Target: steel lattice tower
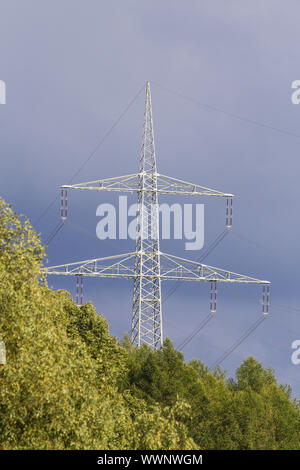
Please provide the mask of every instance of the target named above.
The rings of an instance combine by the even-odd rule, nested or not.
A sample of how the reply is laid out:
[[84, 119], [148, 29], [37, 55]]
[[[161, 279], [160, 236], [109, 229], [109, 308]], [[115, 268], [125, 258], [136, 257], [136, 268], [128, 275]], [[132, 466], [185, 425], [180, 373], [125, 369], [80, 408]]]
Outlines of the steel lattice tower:
[[147, 81], [143, 134], [140, 162], [140, 170], [138, 180], [138, 214], [136, 244], [135, 269], [136, 276], [134, 280], [132, 317], [132, 342], [139, 346], [143, 340], [155, 348], [162, 343], [162, 323], [160, 265], [159, 232], [158, 196], [157, 187], [157, 174], [152, 113], [150, 85]]
[[150, 84], [147, 81], [142, 144], [140, 158], [139, 173], [71, 185], [62, 185], [61, 190], [61, 216], [64, 221], [67, 217], [68, 205], [68, 189], [73, 189], [137, 193], [138, 209], [137, 213], [138, 217], [136, 232], [136, 251], [124, 254], [44, 268], [44, 272], [48, 274], [71, 276], [76, 276], [76, 295], [78, 304], [82, 302], [83, 277], [99, 277], [128, 279], [133, 280], [133, 301], [131, 335], [132, 343], [138, 346], [145, 342], [154, 349], [161, 346], [163, 341], [162, 320], [161, 281], [167, 280], [176, 281], [188, 281], [209, 282], [211, 287], [210, 298], [210, 310], [212, 315], [216, 310], [216, 301], [217, 283], [246, 283], [263, 285], [263, 315], [268, 314], [269, 304], [269, 281], [261, 280], [213, 267], [165, 253], [160, 251], [159, 240], [159, 213], [158, 198], [159, 194], [221, 197], [227, 199], [226, 212], [226, 226], [228, 231], [232, 224], [232, 194], [224, 193], [157, 173], [153, 126]]

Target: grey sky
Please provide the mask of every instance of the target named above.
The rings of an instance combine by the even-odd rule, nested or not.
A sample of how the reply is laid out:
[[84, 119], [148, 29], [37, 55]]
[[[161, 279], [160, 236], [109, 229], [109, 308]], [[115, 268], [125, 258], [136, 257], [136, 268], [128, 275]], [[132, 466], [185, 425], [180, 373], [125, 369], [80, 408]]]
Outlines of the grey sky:
[[[300, 135], [300, 107], [291, 103], [291, 81], [300, 79], [299, 60], [299, 2], [259, 1], [151, 1], [24, 1], [2, 1], [0, 5], [0, 78], [7, 84], [7, 105], [0, 105], [1, 195], [18, 210], [35, 220], [57, 193], [59, 185], [67, 182], [145, 82], [152, 81], [152, 95], [158, 167], [160, 172], [205, 186], [236, 194], [233, 231], [207, 260], [209, 264], [272, 281], [272, 302], [270, 318], [222, 365], [231, 373], [244, 357], [251, 353], [262, 362], [275, 368], [281, 381], [291, 383], [296, 393], [300, 392], [300, 366], [291, 365], [291, 342], [300, 338], [300, 312], [283, 309], [280, 304], [300, 309], [298, 281], [299, 251], [299, 148], [300, 138], [251, 124], [197, 105], [163, 90], [167, 87], [202, 103]], [[260, 315], [260, 289], [224, 286], [219, 291], [217, 317], [185, 349], [186, 358], [196, 357], [210, 364]], [[104, 243], [95, 238], [96, 206], [102, 202], [115, 202], [115, 195], [75, 192], [71, 196], [70, 220], [86, 232], [81, 232], [67, 225], [49, 247], [49, 263], [55, 264], [117, 253], [133, 247], [129, 242]], [[141, 138], [144, 98], [142, 93], [128, 113], [76, 180], [82, 181], [136, 172]], [[164, 331], [177, 344], [202, 320], [209, 308], [207, 286], [184, 285], [164, 305]], [[86, 281], [85, 298], [94, 302], [98, 312], [106, 316], [113, 334], [121, 337], [130, 325], [132, 287], [128, 282]], [[224, 223], [224, 202], [206, 203], [206, 245], [222, 230]], [[58, 221], [57, 203], [37, 227], [45, 240]], [[179, 241], [168, 244], [164, 241], [162, 248], [193, 259], [198, 254], [184, 251], [184, 243]], [[73, 285], [61, 278], [49, 280], [52, 286], [74, 289]]]

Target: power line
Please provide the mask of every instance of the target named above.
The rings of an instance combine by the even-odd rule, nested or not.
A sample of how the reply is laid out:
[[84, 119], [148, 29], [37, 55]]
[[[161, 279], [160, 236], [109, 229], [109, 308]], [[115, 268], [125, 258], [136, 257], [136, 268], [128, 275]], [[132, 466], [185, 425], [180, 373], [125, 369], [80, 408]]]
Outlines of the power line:
[[[277, 370], [275, 375], [278, 375], [282, 377], [293, 381], [296, 382], [300, 383], [300, 380], [299, 380], [294, 377], [283, 374]], [[269, 343], [270, 345], [274, 346], [278, 349], [280, 348], [278, 348], [277, 344], [271, 342], [264, 339], [264, 341]], [[242, 355], [236, 352], [234, 352], [234, 354], [237, 358], [238, 357], [243, 360], [244, 359]], [[280, 349], [282, 351], [286, 353], [287, 352], [282, 349]]]
[[[213, 317], [210, 313], [200, 324], [197, 328], [192, 331], [178, 347], [181, 350], [188, 345], [193, 338], [206, 326]], [[209, 246], [201, 257], [200, 257], [195, 261], [201, 262], [217, 247], [229, 232], [227, 229], [223, 230]], [[181, 285], [178, 280], [177, 285], [176, 285], [168, 291], [162, 302], [163, 303], [171, 296], [175, 293], [175, 292]]]
[[[240, 232], [233, 230], [233, 235], [245, 240], [248, 242], [260, 247], [266, 250], [275, 255], [277, 253], [276, 252], [265, 245], [244, 235]], [[295, 307], [291, 307], [284, 304], [282, 304], [276, 303], [272, 301], [272, 307], [276, 309], [293, 312], [294, 313], [300, 313], [300, 309]], [[246, 296], [249, 298], [254, 298], [252, 297]]]
[[[235, 119], [241, 121], [277, 132], [299, 138], [299, 134], [272, 126], [247, 117], [236, 114], [200, 101], [166, 87], [156, 82], [153, 82], [160, 88], [187, 101], [189, 101], [196, 105], [210, 110], [216, 112], [221, 113]], [[222, 362], [264, 321], [265, 317], [260, 319], [248, 330], [237, 341], [225, 354], [218, 362]], [[212, 316], [210, 314], [184, 341], [179, 347], [181, 349], [187, 345], [206, 325], [211, 320]], [[283, 309], [287, 309], [294, 312], [300, 312], [300, 309], [292, 308], [278, 304], [276, 308]], [[179, 284], [169, 291], [163, 301], [165, 301], [179, 288], [180, 284]], [[260, 244], [253, 241], [239, 234], [236, 234], [258, 245]], [[205, 259], [206, 255], [201, 260]]]
[[[188, 345], [197, 334], [210, 322], [214, 315], [209, 314], [190, 334], [183, 341], [178, 347], [179, 350], [181, 350]], [[219, 244], [225, 237], [229, 232], [226, 228], [225, 230], [221, 232], [206, 250], [203, 255], [196, 260], [199, 262], [203, 261]], [[180, 286], [179, 280], [176, 286], [169, 290], [164, 298], [162, 302], [163, 303], [172, 295], [173, 295]]]
[[300, 313], [300, 309], [298, 308], [291, 307], [281, 304], [279, 304], [272, 302], [272, 306], [275, 306], [276, 309], [282, 310], [287, 311], [285, 310], [295, 313]]
[[210, 314], [206, 316], [198, 326], [178, 347], [179, 350], [181, 350], [188, 345], [191, 340], [202, 330], [213, 317], [213, 316], [214, 315]]
[[[232, 194], [225, 193], [165, 176], [157, 173], [152, 114], [150, 83], [147, 81], [142, 144], [139, 162], [139, 173], [129, 176], [120, 176], [113, 179], [113, 186], [110, 179], [104, 179], [85, 183], [84, 187], [76, 185], [68, 185], [73, 189], [85, 189], [99, 191], [99, 187], [106, 190], [123, 191], [125, 184], [126, 191], [136, 192], [138, 201], [138, 213], [136, 233], [136, 248], [134, 252], [56, 266], [47, 268], [47, 275], [61, 275], [84, 276], [102, 278], [121, 278], [132, 279], [134, 284], [133, 292], [131, 341], [139, 347], [143, 342], [156, 349], [162, 345], [163, 340], [161, 298], [161, 280], [209, 282], [211, 286], [210, 303], [210, 313], [216, 312], [216, 288], [217, 282], [228, 283], [254, 283], [263, 285], [265, 290], [267, 285], [266, 300], [263, 304], [263, 308], [267, 308], [269, 300], [269, 282], [257, 279], [244, 275], [205, 265], [167, 253], [161, 252], [159, 244], [159, 215], [157, 211], [159, 193], [178, 195], [209, 196], [223, 197], [227, 199], [226, 214], [226, 225], [228, 229], [222, 232], [200, 259], [203, 260], [224, 238], [232, 224]], [[61, 215], [64, 221], [67, 216], [67, 188], [62, 193], [62, 208]], [[151, 218], [147, 217], [150, 209]]]
[[46, 246], [49, 246], [50, 244], [59, 232], [60, 232], [64, 225], [64, 222], [59, 222], [61, 223], [58, 223], [54, 230], [52, 232], [48, 237], [45, 243]]
[[254, 322], [228, 349], [216, 360], [210, 368], [210, 370], [214, 369], [216, 366], [221, 364], [229, 355], [233, 353], [234, 350], [252, 334], [258, 327], [261, 323], [265, 321], [266, 317], [266, 316], [262, 317], [261, 317]]
[[[292, 307], [282, 304], [277, 303], [273, 301], [272, 302], [272, 309], [279, 310], [287, 311], [295, 314], [300, 313], [300, 309], [298, 308]], [[256, 300], [256, 298], [252, 296], [246, 295], [243, 296], [243, 297], [249, 300]]]
[[[208, 322], [202, 326], [202, 321], [199, 326], [194, 329], [182, 342], [178, 347], [179, 349], [183, 349], [206, 325]], [[275, 303], [273, 300], [272, 304], [272, 308], [276, 310], [281, 310], [288, 311], [294, 313], [300, 313], [300, 309], [295, 307], [291, 307], [283, 304]], [[234, 232], [233, 230], [233, 234], [237, 235], [242, 238], [252, 243], [260, 246], [265, 249], [269, 249], [267, 247], [247, 237], [243, 236], [243, 234]], [[202, 260], [215, 248], [213, 246], [218, 239], [222, 234], [220, 234], [207, 250], [208, 254], [204, 253]], [[164, 301], [165, 301], [174, 293], [176, 289], [180, 287], [180, 283], [168, 292]], [[251, 296], [244, 296], [246, 299], [256, 300], [256, 298]], [[210, 315], [207, 317], [211, 319], [214, 318]], [[285, 326], [286, 329], [286, 325]]]
[[[183, 349], [206, 325], [208, 322], [202, 326], [202, 323], [194, 330], [190, 333], [184, 341], [180, 344], [179, 349]], [[281, 304], [279, 304], [272, 302], [272, 308], [276, 310], [276, 309], [280, 310], [289, 311], [293, 313], [300, 313], [300, 309]], [[240, 233], [236, 233], [234, 230], [233, 234], [240, 236], [239, 237], [244, 239], [256, 245], [260, 246], [265, 249], [270, 249], [265, 246], [259, 243], [254, 240], [250, 239], [242, 234]], [[246, 296], [246, 298], [251, 299], [255, 299], [254, 297]], [[209, 315], [208, 318], [212, 319], [212, 315]], [[173, 292], [170, 292], [171, 296]]]
[[[71, 222], [68, 218], [65, 222], [70, 228], [79, 233], [81, 233], [90, 238], [94, 240], [95, 240], [95, 235], [91, 235], [93, 234], [88, 230], [73, 222]], [[121, 248], [123, 248], [120, 243], [116, 242], [118, 241], [114, 239], [113, 241], [108, 238], [105, 239], [100, 241], [113, 245], [114, 246], [116, 245], [120, 247]]]
[[[194, 261], [200, 262], [204, 261], [209, 255], [221, 242], [229, 232], [229, 229], [224, 229], [209, 246], [204, 253], [198, 258]], [[177, 284], [167, 292], [165, 296], [162, 301], [163, 304], [170, 296], [174, 294], [177, 289], [181, 286], [181, 282], [177, 281]]]
[[[106, 133], [92, 151], [87, 158], [69, 180], [68, 184], [71, 184], [74, 179], [82, 170], [86, 165], [89, 162], [112, 132], [129, 110], [144, 89], [146, 85], [143, 85], [133, 99], [129, 103]], [[58, 199], [59, 195], [57, 195], [50, 203], [41, 214], [35, 222], [36, 226], [40, 221], [46, 214]]]
[[83, 163], [80, 167], [73, 175], [67, 184], [71, 184], [74, 179], [82, 170], [95, 154], [107, 138], [127, 113], [131, 107], [135, 102], [145, 87], [145, 85], [143, 85], [138, 92], [134, 97], [129, 103], [117, 119], [111, 127], [106, 133], [101, 140], [94, 149], [89, 156]]
[[[189, 101], [198, 106], [212, 110], [212, 111], [221, 113], [235, 119], [278, 132], [284, 134], [299, 138], [300, 135], [298, 134], [263, 123], [256, 120], [250, 119], [244, 116], [238, 115], [236, 114], [200, 101], [173, 90], [156, 82], [153, 82], [162, 89], [187, 101]], [[178, 348], [182, 348], [186, 346], [204, 327], [207, 323], [202, 326], [202, 322], [199, 327], [190, 334]], [[296, 312], [300, 312], [300, 309], [292, 308], [283, 305], [277, 304], [273, 304], [275, 308], [282, 309], [286, 309], [296, 313]], [[164, 303], [180, 286], [178, 281], [178, 285], [170, 289], [163, 300]], [[266, 249], [264, 246], [246, 237], [241, 234], [237, 233], [236, 235], [249, 241]], [[208, 254], [203, 256], [201, 259], [203, 261], [214, 248], [214, 246], [208, 253]], [[212, 319], [211, 314], [207, 318]], [[260, 323], [254, 328], [255, 329], [258, 327]], [[217, 242], [216, 247], [219, 243], [221, 242]], [[236, 347], [240, 344], [239, 342]], [[245, 339], [248, 337], [247, 335]]]
[[[213, 317], [213, 315], [209, 314], [200, 324], [199, 326], [192, 331], [178, 347], [179, 350], [181, 350], [188, 345], [193, 338], [202, 330]], [[245, 334], [237, 340], [238, 344], [233, 348], [221, 362], [227, 358], [236, 348], [237, 347], [256, 329], [262, 321], [258, 323], [258, 325], [243, 338]], [[298, 309], [290, 308], [287, 306], [272, 303], [272, 308], [275, 309], [279, 309], [281, 308], [287, 310], [291, 310], [291, 311], [296, 313], [300, 312], [300, 310]], [[254, 299], [254, 297], [251, 297], [247, 296], [246, 298], [250, 299]], [[288, 328], [285, 324], [284, 327], [292, 331], [292, 330]], [[263, 317], [262, 320], [263, 320], [267, 317]], [[277, 321], [274, 318], [273, 321]], [[247, 333], [249, 329], [248, 329], [246, 333]], [[278, 348], [277, 344], [276, 347]]]
[[254, 125], [287, 135], [295, 137], [300, 138], [300, 134], [299, 134], [286, 130], [264, 123], [258, 121], [247, 117], [230, 112], [218, 107], [205, 103], [198, 101], [198, 100], [171, 89], [167, 87], [156, 82], [152, 82], [160, 88], [187, 101], [189, 101], [198, 106], [204, 108], [208, 109], [215, 112], [221, 113], [237, 120], [245, 122]]

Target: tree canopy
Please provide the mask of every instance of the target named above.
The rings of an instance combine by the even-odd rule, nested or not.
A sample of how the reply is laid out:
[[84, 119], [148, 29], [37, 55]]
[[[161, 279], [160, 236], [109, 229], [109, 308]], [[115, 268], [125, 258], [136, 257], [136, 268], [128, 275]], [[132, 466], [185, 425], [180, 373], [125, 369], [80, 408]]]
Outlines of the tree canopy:
[[185, 363], [182, 353], [176, 350], [167, 337], [161, 349], [154, 351], [145, 345], [135, 349], [126, 336], [121, 343], [110, 334], [106, 320], [88, 303], [80, 307], [75, 304], [68, 292], [61, 290], [56, 292], [49, 288], [41, 271], [45, 250], [38, 236], [27, 219], [14, 213], [10, 206], [0, 198], [0, 341], [5, 342], [7, 363], [0, 369], [0, 449], [228, 449], [300, 449], [300, 404], [291, 397], [290, 387], [277, 384], [272, 370], [266, 370], [252, 357], [247, 358], [237, 370], [235, 379], [228, 379], [220, 368], [213, 373], [198, 359]]

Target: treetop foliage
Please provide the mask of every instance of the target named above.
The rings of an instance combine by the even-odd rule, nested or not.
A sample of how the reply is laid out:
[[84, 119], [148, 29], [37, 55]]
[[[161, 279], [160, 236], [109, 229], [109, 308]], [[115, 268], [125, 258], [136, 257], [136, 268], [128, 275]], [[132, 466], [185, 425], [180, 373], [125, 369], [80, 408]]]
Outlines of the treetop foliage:
[[6, 346], [7, 364], [0, 369], [0, 449], [202, 449], [300, 449], [300, 404], [291, 397], [290, 387], [277, 384], [272, 369], [265, 370], [253, 357], [247, 358], [237, 370], [235, 379], [228, 379], [220, 367], [212, 373], [202, 362], [196, 359], [186, 363], [181, 352], [176, 351], [168, 337], [161, 349], [154, 351], [145, 345], [138, 349], [133, 347], [126, 335], [121, 343], [110, 335], [106, 320], [96, 312], [91, 302], [78, 307], [66, 291], [50, 289], [41, 273], [45, 251], [38, 236], [26, 218], [16, 215], [4, 201], [0, 198], [0, 339]]

